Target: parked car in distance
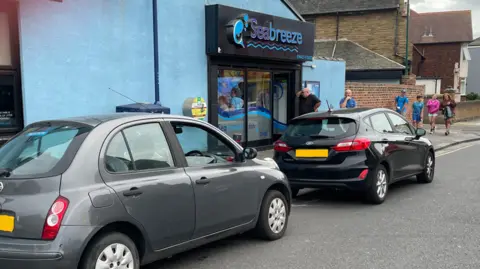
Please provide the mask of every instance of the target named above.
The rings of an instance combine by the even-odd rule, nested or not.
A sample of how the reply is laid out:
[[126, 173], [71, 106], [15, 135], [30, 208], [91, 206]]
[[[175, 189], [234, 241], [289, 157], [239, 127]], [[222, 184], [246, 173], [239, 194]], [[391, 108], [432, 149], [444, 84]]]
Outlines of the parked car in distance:
[[291, 192], [286, 178], [275, 163], [256, 159], [256, 149], [244, 149], [220, 130], [205, 122], [186, 117], [155, 114], [141, 114], [121, 113], [117, 114], [38, 122], [28, 126], [0, 149], [0, 264], [2, 269], [71, 268], [91, 269], [118, 268], [138, 269], [143, 265], [222, 238], [252, 230], [260, 237], [267, 240], [276, 240], [283, 236], [287, 227], [291, 204]]
[[367, 200], [375, 204], [383, 203], [388, 192], [388, 186], [394, 182], [416, 176], [418, 181], [424, 183], [430, 183], [434, 179], [435, 157], [435, 152], [430, 141], [423, 137], [427, 132], [423, 129], [416, 129], [401, 115], [391, 110], [385, 109], [356, 108], [325, 112], [316, 112], [303, 115], [296, 118], [291, 121], [286, 131], [274, 145], [274, 159], [280, 168], [288, 177], [294, 197], [303, 188], [319, 188], [323, 187], [342, 188], [363, 192]]

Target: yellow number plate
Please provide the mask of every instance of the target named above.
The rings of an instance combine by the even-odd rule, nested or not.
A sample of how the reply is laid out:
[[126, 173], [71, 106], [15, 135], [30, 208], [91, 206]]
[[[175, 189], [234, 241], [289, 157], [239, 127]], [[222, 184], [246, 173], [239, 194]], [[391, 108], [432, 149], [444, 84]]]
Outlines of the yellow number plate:
[[0, 215], [0, 231], [9, 232], [13, 232], [14, 228], [14, 217], [10, 216], [2, 215]]
[[327, 158], [329, 153], [330, 152], [326, 149], [297, 149], [296, 152], [296, 157], [313, 158]]

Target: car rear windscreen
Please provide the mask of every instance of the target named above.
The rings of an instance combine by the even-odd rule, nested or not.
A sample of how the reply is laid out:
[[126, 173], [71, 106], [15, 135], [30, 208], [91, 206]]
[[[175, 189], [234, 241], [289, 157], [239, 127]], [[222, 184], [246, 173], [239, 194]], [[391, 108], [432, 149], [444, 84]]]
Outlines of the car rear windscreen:
[[8, 177], [18, 177], [22, 178], [27, 177], [44, 176], [53, 170], [67, 154], [73, 144], [79, 147], [78, 143], [72, 143], [76, 140], [83, 139], [90, 131], [92, 127], [80, 126], [75, 126], [62, 124], [44, 126], [28, 127], [24, 131], [0, 148], [0, 171], [4, 172], [8, 171]]
[[338, 138], [352, 136], [356, 134], [356, 124], [355, 120], [348, 118], [331, 117], [329, 118], [308, 118], [296, 120], [290, 123], [284, 135], [288, 137], [304, 137], [306, 136], [322, 138]]

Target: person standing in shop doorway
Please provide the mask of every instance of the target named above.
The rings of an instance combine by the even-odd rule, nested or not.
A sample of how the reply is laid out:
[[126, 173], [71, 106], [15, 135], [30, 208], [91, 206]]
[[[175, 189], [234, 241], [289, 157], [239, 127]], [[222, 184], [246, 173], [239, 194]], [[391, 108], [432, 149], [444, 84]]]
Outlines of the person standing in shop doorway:
[[299, 115], [308, 114], [306, 113], [316, 112], [321, 104], [321, 102], [315, 95], [311, 93], [309, 88], [304, 88], [304, 89], [300, 91], [296, 94], [299, 99]]
[[409, 102], [408, 98], [406, 95], [406, 91], [404, 88], [401, 92], [401, 94], [395, 98], [395, 108], [396, 112], [405, 116], [407, 112], [407, 106]]
[[349, 89], [348, 88], [345, 92], [345, 97], [343, 97], [340, 101], [340, 108], [355, 108], [356, 106], [356, 102], [353, 97], [352, 95], [352, 91]]

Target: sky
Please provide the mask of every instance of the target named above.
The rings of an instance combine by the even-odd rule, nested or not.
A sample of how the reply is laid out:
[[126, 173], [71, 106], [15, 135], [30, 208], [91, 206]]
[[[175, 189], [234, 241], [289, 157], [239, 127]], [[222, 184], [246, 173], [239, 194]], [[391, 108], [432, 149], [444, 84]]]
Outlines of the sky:
[[472, 14], [473, 32], [474, 38], [480, 37], [480, 0], [411, 0], [411, 8], [418, 12], [436, 12], [441, 11], [464, 10], [472, 10]]

